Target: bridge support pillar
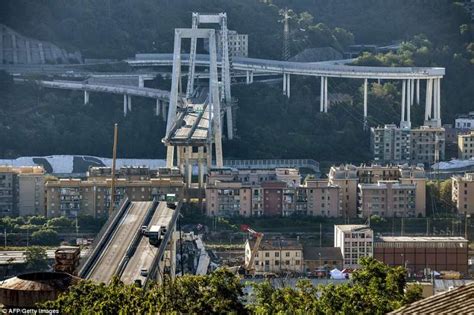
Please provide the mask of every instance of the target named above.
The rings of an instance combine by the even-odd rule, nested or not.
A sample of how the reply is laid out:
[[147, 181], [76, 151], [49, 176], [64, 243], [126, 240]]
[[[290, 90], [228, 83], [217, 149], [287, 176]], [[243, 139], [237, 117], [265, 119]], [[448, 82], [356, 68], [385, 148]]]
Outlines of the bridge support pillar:
[[11, 35], [12, 47], [13, 64], [17, 64], [18, 62], [18, 51], [16, 41], [16, 35], [12, 33]]
[[286, 80], [287, 78], [285, 73], [283, 73], [283, 95], [287, 95], [287, 85]]
[[327, 81], [327, 77], [321, 77], [321, 81], [320, 98], [320, 112], [324, 112], [327, 113], [328, 109], [328, 98], [327, 91], [328, 93]]
[[[26, 53], [27, 63], [30, 64], [31, 62], [31, 51], [30, 42], [31, 41], [27, 40], [25, 42], [26, 49]], [[2, 61], [3, 60], [0, 60], [0, 64]]]
[[425, 111], [425, 125], [435, 127], [441, 127], [441, 121], [440, 98], [440, 84], [441, 78], [436, 78], [434, 79], [428, 79], [427, 82], [426, 92]]
[[155, 116], [159, 117], [161, 112], [161, 107], [160, 109], [161, 103], [162, 102], [158, 99], [156, 99], [155, 115]]
[[286, 78], [287, 88], [286, 86], [287, 97], [290, 98], [290, 74], [287, 74], [287, 80]]
[[127, 112], [128, 106], [127, 104], [128, 98], [126, 94], [124, 94], [123, 97], [123, 113], [125, 118], [127, 116]]
[[367, 130], [368, 128], [367, 115], [367, 107], [368, 99], [367, 101], [368, 95], [368, 80], [366, 77], [364, 80], [364, 95], [363, 104], [363, 108], [364, 114], [363, 112], [363, 117], [364, 127], [363, 125], [364, 130]]
[[408, 90], [409, 91], [407, 94], [407, 109], [406, 107], [407, 121], [408, 125], [411, 129], [411, 110], [413, 98], [413, 80], [408, 80], [407, 84]]
[[325, 113], [329, 112], [328, 111], [329, 106], [328, 97], [328, 77], [325, 77], [324, 82], [324, 99]]
[[233, 121], [232, 112], [232, 108], [230, 104], [228, 104], [226, 110], [227, 129], [227, 136], [229, 140], [232, 140], [233, 138]]
[[40, 58], [40, 62], [41, 64], [45, 64], [45, 61], [44, 48], [42, 43], [39, 43], [38, 46], [39, 54]]
[[166, 167], [168, 168], [172, 168], [174, 165], [174, 146], [169, 145], [168, 147], [167, 145], [167, 150]]
[[411, 91], [410, 102], [411, 106], [415, 105], [414, 104], [415, 98], [415, 79], [412, 79], [410, 80], [411, 84], [411, 88], [410, 86]]
[[143, 76], [139, 76], [138, 79], [139, 79], [138, 83], [138, 87], [143, 88], [144, 86], [144, 80]]
[[402, 80], [402, 90], [401, 111], [401, 115], [400, 128], [411, 128], [411, 107], [410, 103], [411, 99], [411, 84], [410, 80]]
[[425, 108], [425, 126], [429, 120], [433, 117], [432, 114], [432, 105], [433, 79], [427, 79], [426, 82], [426, 89]]
[[320, 92], [320, 112], [324, 112], [324, 77], [321, 77]]
[[416, 104], [419, 105], [420, 103], [420, 79], [417, 79], [416, 82]]
[[89, 102], [89, 96], [90, 96], [88, 91], [85, 90], [84, 93], [84, 105], [88, 104]]
[[204, 186], [204, 147], [200, 146], [199, 148], [198, 146], [198, 181], [199, 189], [202, 189]]
[[161, 106], [162, 110], [162, 113], [163, 121], [167, 121], [168, 109], [169, 103], [163, 102]]
[[128, 95], [127, 98], [128, 98], [127, 100], [128, 110], [131, 111], [132, 111], [132, 99], [130, 95]]
[[246, 73], [246, 83], [247, 85], [250, 84], [250, 71], [247, 70]]
[[191, 162], [190, 164], [190, 161], [192, 157], [192, 146], [187, 146], [183, 148], [183, 153], [185, 158], [184, 171], [184, 172], [186, 187], [191, 187], [192, 179], [192, 168], [193, 166]]

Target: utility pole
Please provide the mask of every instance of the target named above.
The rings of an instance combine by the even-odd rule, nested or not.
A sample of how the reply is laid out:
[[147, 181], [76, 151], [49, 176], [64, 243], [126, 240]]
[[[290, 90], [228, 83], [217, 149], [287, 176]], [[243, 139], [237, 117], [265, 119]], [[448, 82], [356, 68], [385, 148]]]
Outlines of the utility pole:
[[114, 209], [115, 203], [115, 178], [116, 158], [117, 143], [118, 135], [118, 125], [119, 124], [115, 123], [114, 128], [114, 133], [113, 154], [112, 164], [111, 177], [112, 175], [111, 184], [111, 196], [109, 212], [109, 216], [111, 215]]
[[7, 244], [7, 230], [5, 226], [4, 231], [4, 246], [6, 250]]
[[429, 219], [427, 216], [426, 221], [426, 236], [429, 236]]

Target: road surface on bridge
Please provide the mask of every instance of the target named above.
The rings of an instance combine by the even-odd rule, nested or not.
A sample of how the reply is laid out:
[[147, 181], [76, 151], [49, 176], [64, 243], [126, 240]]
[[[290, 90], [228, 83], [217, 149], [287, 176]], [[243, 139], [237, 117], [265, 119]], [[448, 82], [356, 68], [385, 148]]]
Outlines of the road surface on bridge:
[[135, 232], [140, 229], [146, 215], [147, 211], [152, 204], [151, 200], [150, 202], [132, 202], [129, 207], [124, 216], [121, 220], [107, 246], [101, 255], [90, 274], [89, 279], [99, 282], [108, 283], [116, 272], [119, 265], [126, 253], [130, 244], [135, 236]]
[[[123, 273], [122, 272], [121, 280], [126, 284], [132, 284], [136, 280], [141, 280], [143, 284], [146, 278], [141, 275], [141, 269], [145, 269], [149, 270], [151, 266], [153, 259], [158, 252], [158, 248], [151, 245], [147, 237], [142, 237], [140, 242], [134, 254], [129, 261]], [[167, 210], [166, 202], [160, 202], [157, 207], [148, 226], [156, 225], [163, 212]]]

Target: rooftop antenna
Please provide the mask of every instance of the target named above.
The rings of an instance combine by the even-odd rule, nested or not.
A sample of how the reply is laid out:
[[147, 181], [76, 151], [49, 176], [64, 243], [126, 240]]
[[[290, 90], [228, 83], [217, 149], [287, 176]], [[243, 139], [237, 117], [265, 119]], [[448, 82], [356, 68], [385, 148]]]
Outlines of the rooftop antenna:
[[118, 135], [118, 125], [119, 124], [115, 123], [114, 128], [114, 133], [113, 154], [112, 164], [111, 177], [111, 196], [109, 212], [109, 216], [111, 215], [114, 209], [115, 203], [115, 178], [116, 158], [117, 143]]

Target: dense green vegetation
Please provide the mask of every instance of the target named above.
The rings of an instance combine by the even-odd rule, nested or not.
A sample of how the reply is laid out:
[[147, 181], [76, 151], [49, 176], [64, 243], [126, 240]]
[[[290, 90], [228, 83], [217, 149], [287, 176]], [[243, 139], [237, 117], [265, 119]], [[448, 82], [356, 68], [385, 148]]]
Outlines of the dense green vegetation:
[[[71, 50], [80, 50], [86, 58], [127, 58], [138, 52], [168, 52], [172, 50], [173, 31], [174, 27], [189, 27], [191, 11], [212, 12], [226, 11], [229, 17], [229, 28], [249, 34], [250, 56], [280, 59], [282, 49], [282, 29], [280, 8], [290, 8], [291, 53], [295, 54], [306, 48], [330, 46], [342, 52], [351, 43], [388, 44], [394, 41], [406, 41], [398, 53], [378, 56], [364, 55], [357, 63], [376, 65], [445, 66], [447, 73], [442, 83], [442, 116], [444, 122], [450, 123], [456, 114], [469, 112], [474, 91], [473, 58], [473, 29], [466, 11], [456, 3], [448, 0], [420, 1], [403, 0], [391, 3], [368, 0], [353, 1], [347, 0], [275, 0], [271, 6], [255, 0], [233, 1], [212, 0], [140, 1], [58, 1], [46, 3], [28, 0], [14, 1], [10, 0], [0, 3], [0, 21], [29, 36], [52, 41]], [[133, 111], [124, 119], [121, 112], [122, 98], [118, 96], [91, 94], [91, 106], [83, 106], [81, 93], [45, 90], [32, 85], [14, 85], [9, 76], [0, 73], [0, 132], [1, 136], [0, 157], [15, 157], [20, 155], [83, 154], [110, 156], [113, 122], [120, 124], [119, 157], [164, 158], [164, 148], [160, 140], [164, 133], [164, 123], [152, 114], [154, 105], [152, 100], [133, 98]], [[272, 87], [258, 83], [248, 86], [240, 85], [233, 87], [233, 95], [239, 99], [237, 126], [238, 139], [224, 142], [225, 157], [242, 158], [312, 158], [329, 164], [370, 160], [368, 134], [362, 130], [362, 82], [354, 80], [329, 79], [329, 92], [352, 95], [353, 103], [332, 105], [328, 114], [319, 113], [319, 79], [292, 76], [291, 100], [282, 96], [280, 84]], [[371, 126], [398, 122], [400, 113], [400, 82], [370, 82], [368, 122]], [[422, 124], [424, 105], [414, 105], [412, 112], [414, 125]]]
[[244, 314], [351, 314], [384, 314], [421, 298], [421, 288], [417, 286], [405, 290], [405, 271], [402, 267], [391, 268], [371, 258], [361, 260], [362, 268], [353, 274], [352, 282], [338, 285], [314, 286], [308, 281], [300, 281], [296, 288], [287, 287], [281, 288], [274, 287], [268, 282], [253, 285], [254, 294], [249, 297], [247, 305], [243, 303], [243, 285], [235, 275], [225, 270], [219, 270], [207, 276], [185, 276], [177, 278], [174, 282], [168, 281], [161, 285], [154, 285], [147, 291], [134, 285], [125, 285], [116, 279], [109, 285], [99, 284], [84, 280], [54, 301], [45, 303], [42, 307], [53, 309], [59, 309], [61, 313], [87, 314], [94, 312], [110, 314], [149, 313], [170, 313], [215, 314], [229, 313]]

